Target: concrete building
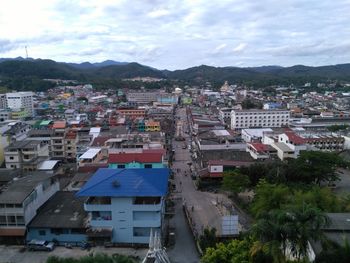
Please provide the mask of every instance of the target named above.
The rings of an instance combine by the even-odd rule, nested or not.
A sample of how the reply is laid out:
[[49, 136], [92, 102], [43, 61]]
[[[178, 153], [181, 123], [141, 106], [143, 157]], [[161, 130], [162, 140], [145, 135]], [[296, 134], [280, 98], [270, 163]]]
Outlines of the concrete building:
[[231, 129], [255, 128], [268, 127], [280, 127], [287, 126], [289, 122], [290, 112], [287, 110], [266, 110], [253, 109], [249, 110], [233, 110], [231, 113]]
[[161, 153], [147, 153], [143, 152], [141, 153], [113, 153], [109, 155], [108, 163], [110, 168], [126, 169], [131, 168], [165, 168], [165, 166], [163, 162], [163, 154]]
[[54, 239], [60, 245], [67, 243], [74, 245], [78, 245], [82, 242], [87, 241], [85, 222], [87, 214], [84, 210], [84, 198], [75, 197], [75, 192], [62, 191], [58, 191], [40, 208], [34, 218], [27, 227], [27, 234], [26, 238], [27, 242], [34, 239], [43, 240], [50, 242]]
[[148, 244], [151, 229], [162, 234], [163, 221], [165, 208], [165, 195], [167, 194], [168, 184], [169, 169], [163, 168], [160, 169], [99, 169], [77, 194], [77, 196], [88, 198], [84, 206], [85, 211], [89, 213], [89, 217], [87, 234], [90, 241], [98, 243], [110, 242], [122, 244]]
[[34, 114], [33, 99], [33, 93], [31, 92], [16, 92], [12, 93], [7, 93], [1, 96], [0, 98], [1, 102], [0, 101], [0, 106], [4, 109], [8, 108], [15, 111], [23, 109], [27, 112], [28, 116], [33, 116]]
[[59, 183], [55, 178], [45, 173], [38, 173], [36, 172], [13, 181], [8, 184], [2, 191], [0, 194], [0, 242], [13, 243], [23, 243], [24, 241], [26, 231], [26, 227], [36, 215], [39, 208], [52, 196], [59, 190]]
[[22, 141], [17, 141], [12, 143], [6, 148], [4, 153], [6, 168], [17, 169], [21, 169], [24, 171], [36, 171], [38, 164], [45, 160], [49, 158], [49, 152], [48, 145], [43, 142], [34, 140], [24, 140]]
[[64, 141], [66, 130], [66, 121], [55, 121], [52, 127], [53, 131], [54, 131], [51, 138], [51, 154], [52, 158], [61, 160], [65, 158], [65, 141]]

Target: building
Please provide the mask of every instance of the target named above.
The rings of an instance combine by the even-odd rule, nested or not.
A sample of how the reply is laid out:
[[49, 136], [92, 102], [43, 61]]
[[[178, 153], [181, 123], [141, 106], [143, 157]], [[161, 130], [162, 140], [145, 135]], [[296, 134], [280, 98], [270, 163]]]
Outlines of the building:
[[79, 166], [81, 167], [86, 165], [99, 164], [102, 158], [103, 157], [101, 148], [90, 148], [84, 153], [80, 156], [79, 157]]
[[109, 168], [116, 168], [120, 169], [129, 168], [165, 168], [165, 165], [163, 163], [163, 154], [161, 153], [147, 153], [141, 152], [143, 153], [113, 153], [109, 155], [108, 164], [109, 164]]
[[75, 197], [75, 192], [62, 191], [58, 191], [38, 210], [36, 215], [27, 227], [27, 233], [26, 240], [29, 241], [35, 239], [40, 240], [51, 241], [55, 240], [58, 244], [63, 245], [66, 243], [77, 245], [82, 242], [87, 241], [85, 222], [87, 215], [84, 209], [84, 198]]
[[55, 121], [52, 127], [53, 131], [54, 131], [51, 138], [51, 157], [55, 159], [62, 160], [65, 158], [65, 141], [66, 125], [66, 121]]
[[127, 94], [127, 100], [128, 102], [132, 102], [140, 104], [148, 104], [157, 101], [158, 97], [160, 97], [160, 93], [158, 92], [131, 92]]
[[41, 173], [35, 172], [23, 177], [13, 180], [4, 188], [0, 194], [0, 241], [10, 243], [23, 243], [26, 231], [26, 227], [36, 215], [39, 208], [52, 196], [59, 190], [59, 183], [55, 178], [45, 173]]
[[287, 126], [289, 122], [290, 112], [287, 110], [263, 110], [252, 109], [248, 110], [232, 110], [231, 115], [231, 129], [255, 128], [272, 127], [282, 127]]
[[7, 93], [1, 96], [0, 98], [1, 102], [0, 105], [5, 109], [7, 108], [16, 111], [23, 109], [27, 112], [27, 116], [33, 116], [34, 114], [33, 99], [33, 93], [31, 92], [15, 92], [13, 93]]
[[242, 129], [241, 134], [242, 139], [246, 142], [260, 142], [262, 139], [264, 135], [264, 133], [271, 132], [273, 132], [274, 131], [270, 128], [258, 128], [256, 129]]
[[49, 158], [49, 152], [48, 145], [43, 142], [34, 140], [24, 140], [22, 141], [17, 141], [12, 143], [6, 148], [4, 153], [6, 168], [17, 169], [21, 169], [24, 171], [35, 171], [40, 163], [45, 160]]
[[89, 215], [88, 228], [87, 233], [89, 240], [101, 243], [108, 242], [123, 244], [148, 244], [151, 229], [160, 233], [162, 232], [165, 204], [165, 198], [168, 188], [169, 169], [164, 168], [156, 169], [114, 169], [104, 168], [98, 170], [77, 194], [80, 197], [89, 197], [84, 205], [84, 209]]
[[159, 121], [147, 120], [145, 122], [145, 131], [148, 132], [160, 131], [161, 130], [160, 123]]
[[143, 109], [120, 109], [116, 112], [120, 115], [118, 116], [126, 117], [131, 119], [140, 118], [144, 118], [145, 116], [145, 110]]

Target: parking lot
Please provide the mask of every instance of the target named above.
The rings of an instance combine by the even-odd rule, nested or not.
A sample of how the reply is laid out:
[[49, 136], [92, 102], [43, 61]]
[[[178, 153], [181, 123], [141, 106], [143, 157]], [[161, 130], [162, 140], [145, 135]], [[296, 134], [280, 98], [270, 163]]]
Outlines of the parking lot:
[[92, 253], [104, 253], [109, 255], [118, 254], [126, 255], [136, 257], [138, 257], [141, 261], [147, 253], [147, 249], [120, 248], [114, 248], [94, 247], [89, 250], [84, 250], [77, 248], [70, 249], [63, 247], [56, 247], [52, 252], [32, 251], [23, 251], [23, 246], [10, 246], [12, 247], [4, 246], [0, 246], [0, 263], [45, 263], [49, 256], [70, 257], [79, 257], [88, 255]]

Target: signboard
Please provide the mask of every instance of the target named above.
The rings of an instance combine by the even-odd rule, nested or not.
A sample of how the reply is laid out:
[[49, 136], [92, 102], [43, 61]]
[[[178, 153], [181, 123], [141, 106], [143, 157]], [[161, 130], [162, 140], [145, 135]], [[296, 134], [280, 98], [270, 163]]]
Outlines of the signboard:
[[223, 216], [222, 219], [222, 235], [226, 236], [233, 235], [237, 235], [238, 233], [238, 215], [230, 215], [228, 216]]

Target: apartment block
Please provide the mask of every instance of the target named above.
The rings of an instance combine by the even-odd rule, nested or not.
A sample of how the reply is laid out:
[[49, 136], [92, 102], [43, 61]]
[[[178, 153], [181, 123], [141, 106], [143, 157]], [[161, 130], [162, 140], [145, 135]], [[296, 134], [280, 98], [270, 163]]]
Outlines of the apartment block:
[[118, 169], [100, 168], [76, 195], [80, 197], [89, 197], [84, 205], [84, 209], [89, 215], [87, 234], [89, 240], [98, 243], [111, 242], [121, 244], [148, 244], [151, 229], [160, 233], [162, 232], [165, 207], [165, 195], [167, 194], [169, 170], [165, 168], [155, 169]]
[[59, 190], [59, 183], [55, 178], [45, 173], [40, 173], [36, 172], [24, 177], [15, 179], [3, 188], [0, 194], [0, 242], [13, 243], [17, 244], [25, 242], [26, 227], [36, 215], [39, 208], [52, 196]]
[[49, 152], [48, 145], [43, 142], [34, 140], [24, 140], [22, 141], [17, 141], [12, 143], [7, 147], [5, 149], [4, 153], [6, 168], [17, 169], [21, 169], [24, 171], [35, 171], [39, 163], [49, 158]]
[[231, 129], [255, 128], [270, 127], [280, 127], [287, 126], [289, 122], [290, 114], [289, 110], [233, 110], [231, 113]]
[[12, 110], [17, 111], [23, 109], [27, 112], [28, 116], [33, 116], [34, 114], [33, 99], [33, 93], [31, 92], [15, 92], [13, 93], [7, 93], [1, 96], [0, 99], [0, 107], [4, 109], [8, 108]]

